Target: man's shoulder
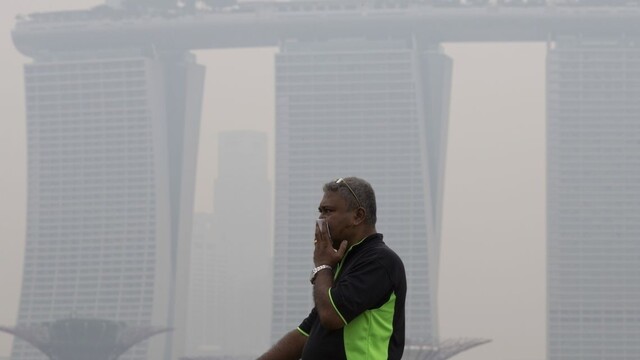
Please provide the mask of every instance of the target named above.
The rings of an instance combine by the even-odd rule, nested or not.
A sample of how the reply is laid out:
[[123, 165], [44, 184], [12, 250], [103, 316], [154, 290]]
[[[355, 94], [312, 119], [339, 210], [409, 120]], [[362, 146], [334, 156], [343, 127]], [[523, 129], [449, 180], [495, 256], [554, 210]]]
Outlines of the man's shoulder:
[[398, 261], [402, 263], [400, 256], [390, 247], [382, 240], [382, 234], [377, 234], [381, 236], [379, 236], [378, 241], [373, 242], [371, 248], [370, 246], [370, 251], [375, 254], [382, 257], [387, 258], [391, 260]]
[[362, 254], [362, 260], [375, 262], [385, 267], [389, 271], [397, 272], [398, 271], [404, 273], [404, 265], [402, 260], [399, 255], [382, 240], [382, 237], [380, 233], [379, 241], [373, 241], [364, 250]]

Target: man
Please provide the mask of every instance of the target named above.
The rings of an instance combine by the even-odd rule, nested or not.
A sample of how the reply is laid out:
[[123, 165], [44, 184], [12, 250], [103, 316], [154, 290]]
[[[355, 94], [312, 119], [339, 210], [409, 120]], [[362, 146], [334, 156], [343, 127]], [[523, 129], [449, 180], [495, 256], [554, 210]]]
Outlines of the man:
[[298, 328], [288, 333], [258, 360], [337, 360], [341, 359], [356, 360], [401, 359], [404, 347], [404, 311], [406, 291], [406, 279], [403, 263], [397, 255], [384, 244], [382, 234], [376, 233], [376, 204], [374, 191], [369, 183], [360, 178], [348, 177], [325, 184], [323, 188], [324, 194], [319, 206], [320, 213], [315, 232], [313, 261], [315, 265], [311, 277], [315, 307]]

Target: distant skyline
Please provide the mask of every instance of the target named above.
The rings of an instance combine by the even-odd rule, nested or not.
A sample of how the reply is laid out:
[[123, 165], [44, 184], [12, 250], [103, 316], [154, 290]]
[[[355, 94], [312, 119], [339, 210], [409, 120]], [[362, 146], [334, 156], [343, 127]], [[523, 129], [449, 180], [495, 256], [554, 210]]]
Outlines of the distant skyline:
[[[459, 360], [474, 359], [535, 360], [544, 358], [545, 283], [544, 274], [545, 139], [544, 72], [545, 44], [444, 44], [445, 52], [453, 58], [453, 83], [447, 163], [440, 277], [440, 325], [442, 338], [462, 336], [491, 338], [494, 342], [459, 356]], [[42, 0], [26, 0], [19, 3], [3, 3], [0, 7], [0, 51], [4, 66], [1, 70], [0, 99], [5, 116], [0, 125], [0, 198], [5, 200], [0, 206], [0, 231], [3, 235], [0, 261], [0, 324], [15, 323], [24, 243], [25, 185], [25, 126], [22, 69], [27, 60], [14, 49], [9, 36], [15, 14], [73, 7], [85, 8], [102, 2], [85, 0], [49, 2]], [[216, 168], [216, 142], [213, 137], [221, 130], [252, 129], [266, 131], [272, 145], [274, 109], [273, 92], [273, 48], [197, 52], [198, 62], [208, 65], [202, 121], [195, 209], [210, 212]], [[11, 338], [3, 333], [0, 337], [0, 356], [8, 352]], [[269, 178], [273, 180], [273, 147], [270, 148]], [[321, 195], [321, 184], [329, 179], [317, 179], [318, 201]]]

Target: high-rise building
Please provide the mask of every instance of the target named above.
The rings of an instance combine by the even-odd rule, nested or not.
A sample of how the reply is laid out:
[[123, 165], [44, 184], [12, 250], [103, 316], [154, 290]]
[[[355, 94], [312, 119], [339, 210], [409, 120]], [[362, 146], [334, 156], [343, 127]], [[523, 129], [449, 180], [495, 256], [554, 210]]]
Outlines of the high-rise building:
[[547, 267], [548, 295], [548, 360], [630, 360], [640, 358], [640, 237], [640, 71], [640, 42], [636, 39], [610, 37], [606, 39], [569, 37], [558, 39], [549, 50], [547, 67], [548, 137], [548, 183], [548, 262]]
[[[217, 285], [214, 306], [217, 320], [214, 326], [215, 343], [220, 345], [219, 354], [229, 356], [257, 356], [269, 348], [269, 338], [272, 282], [272, 190], [267, 171], [268, 150], [266, 134], [258, 131], [229, 131], [221, 133], [218, 138], [218, 175], [214, 185], [213, 237], [216, 251], [216, 265], [214, 277]], [[238, 331], [229, 331], [230, 327]]]
[[194, 213], [190, 249], [191, 247], [188, 304], [187, 341], [186, 356], [202, 356], [218, 354], [220, 349], [219, 338], [215, 332], [215, 324], [219, 322], [216, 311], [216, 306], [219, 302], [220, 287], [218, 275], [221, 269], [218, 260], [220, 256], [213, 235], [214, 226], [213, 215], [209, 213]]
[[312, 262], [314, 224], [324, 182], [340, 177], [358, 176], [368, 180], [375, 189], [378, 202], [378, 230], [385, 235], [385, 242], [401, 256], [406, 266], [408, 284], [406, 336], [409, 341], [422, 344], [436, 344], [438, 339], [437, 314], [438, 262], [451, 66], [451, 60], [435, 45], [425, 44], [414, 38], [379, 40], [352, 39], [311, 42], [284, 42], [276, 59], [276, 171], [273, 314], [272, 325], [272, 342], [294, 328], [307, 316], [313, 305], [308, 277]]
[[[17, 325], [38, 324], [72, 316], [120, 321], [130, 326], [157, 326], [174, 328], [173, 332], [133, 348], [121, 358], [132, 360], [154, 360], [176, 358], [183, 349], [186, 302], [186, 270], [193, 203], [196, 152], [204, 71], [189, 54], [163, 54], [135, 50], [62, 53], [41, 53], [25, 69], [28, 146], [28, 210], [24, 275]], [[18, 360], [43, 359], [42, 355], [22, 341], [15, 340], [12, 358]]]

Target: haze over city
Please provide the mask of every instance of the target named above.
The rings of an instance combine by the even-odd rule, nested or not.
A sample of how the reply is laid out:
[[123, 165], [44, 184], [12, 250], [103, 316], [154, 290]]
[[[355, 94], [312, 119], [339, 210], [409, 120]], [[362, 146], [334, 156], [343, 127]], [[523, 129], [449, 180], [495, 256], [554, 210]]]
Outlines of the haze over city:
[[[545, 73], [546, 43], [444, 43], [444, 52], [454, 60], [446, 164], [438, 297], [440, 338], [471, 337], [492, 339], [491, 343], [455, 357], [461, 360], [479, 359], [534, 360], [545, 358], [545, 241]], [[26, 0], [0, 3], [0, 53], [2, 58], [0, 96], [3, 119], [0, 123], [0, 194], [0, 229], [2, 249], [0, 255], [0, 325], [16, 324], [25, 243], [26, 211], [26, 143], [23, 66], [32, 61], [15, 50], [10, 34], [15, 24], [14, 15], [43, 11], [82, 9], [101, 4], [102, 1], [76, 0], [45, 1]], [[269, 152], [268, 175], [272, 185], [274, 180], [274, 130], [275, 126], [274, 91], [274, 58], [276, 47], [195, 51], [197, 63], [207, 66], [198, 154], [194, 212], [211, 212], [215, 197], [213, 185], [217, 175], [217, 134], [227, 130], [258, 130], [267, 134]], [[0, 356], [10, 356], [12, 337], [0, 333]], [[314, 179], [318, 202], [322, 194], [321, 185], [330, 179]], [[227, 332], [241, 334], [242, 327], [229, 323]], [[386, 239], [393, 248], [393, 239]], [[338, 177], [352, 174], [334, 174]]]

